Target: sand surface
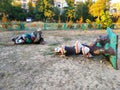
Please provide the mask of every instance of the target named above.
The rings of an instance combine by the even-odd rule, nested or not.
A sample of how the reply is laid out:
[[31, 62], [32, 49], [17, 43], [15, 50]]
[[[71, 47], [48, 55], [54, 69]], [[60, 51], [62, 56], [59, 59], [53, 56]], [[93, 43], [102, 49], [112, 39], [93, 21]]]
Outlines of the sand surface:
[[[16, 36], [17, 35], [25, 33], [29, 33], [33, 31], [0, 31], [0, 90], [120, 90], [120, 70], [116, 70], [111, 66], [110, 62], [107, 61], [101, 56], [90, 59], [85, 58], [82, 56], [78, 56], [62, 57], [54, 55], [53, 51], [55, 47], [63, 45], [74, 45], [75, 41], [77, 40], [81, 42], [81, 43], [85, 43], [89, 44], [95, 40], [98, 36], [106, 33], [107, 32], [103, 30], [97, 31], [99, 30], [84, 31], [76, 30], [70, 31], [72, 30], [66, 31], [59, 30], [54, 31], [50, 30], [52, 31], [43, 31], [43, 36], [47, 44], [43, 45], [15, 45], [11, 44], [11, 38]], [[120, 66], [120, 40], [119, 38], [118, 45], [118, 56], [119, 68]], [[114, 31], [119, 35], [120, 35], [120, 31]]]

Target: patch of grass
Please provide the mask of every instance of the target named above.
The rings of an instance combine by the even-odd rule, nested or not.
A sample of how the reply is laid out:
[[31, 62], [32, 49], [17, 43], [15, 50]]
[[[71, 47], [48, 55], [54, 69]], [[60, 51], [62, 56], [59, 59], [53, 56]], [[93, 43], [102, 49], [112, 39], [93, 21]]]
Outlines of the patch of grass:
[[81, 36], [80, 32], [78, 35], [77, 33], [77, 36]]
[[0, 46], [14, 46], [14, 44], [13, 43], [9, 43], [3, 42], [5, 43], [1, 42], [0, 41]]
[[68, 37], [64, 37], [63, 40], [66, 41], [68, 41], [72, 39]]
[[53, 44], [49, 44], [49, 46], [57, 46], [61, 44], [59, 43], [51, 43]]
[[41, 54], [43, 54], [43, 56], [50, 55], [54, 55], [54, 48], [49, 48]]

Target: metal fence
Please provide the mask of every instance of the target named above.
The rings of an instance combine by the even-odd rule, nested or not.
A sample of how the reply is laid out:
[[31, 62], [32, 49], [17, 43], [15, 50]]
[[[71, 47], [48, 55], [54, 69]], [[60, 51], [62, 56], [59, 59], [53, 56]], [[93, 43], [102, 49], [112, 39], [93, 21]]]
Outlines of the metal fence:
[[[24, 22], [7, 22], [5, 23], [0, 23], [0, 29], [5, 30], [35, 30], [39, 28], [41, 28], [43, 30], [88, 30], [92, 29], [90, 30], [99, 29], [97, 30], [102, 29], [103, 29], [102, 25], [100, 24], [90, 23], [92, 24], [84, 23], [81, 24], [77, 23], [50, 23], [36, 22], [28, 22], [30, 23]], [[114, 29], [119, 29], [120, 28], [120, 24], [113, 24], [111, 28]]]

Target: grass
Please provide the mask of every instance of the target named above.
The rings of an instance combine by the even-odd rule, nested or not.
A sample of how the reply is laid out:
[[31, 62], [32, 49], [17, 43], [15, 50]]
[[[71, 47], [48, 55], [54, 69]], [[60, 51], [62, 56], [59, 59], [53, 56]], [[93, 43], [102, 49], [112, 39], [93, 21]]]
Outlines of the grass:
[[47, 47], [47, 51], [43, 51], [43, 54], [42, 52], [43, 56], [50, 55], [54, 55], [54, 48], [52, 47], [48, 48]]
[[66, 41], [70, 41], [72, 39], [68, 37], [64, 37], [63, 40]]
[[57, 46], [61, 44], [59, 43], [51, 43], [53, 44], [49, 44], [49, 46]]

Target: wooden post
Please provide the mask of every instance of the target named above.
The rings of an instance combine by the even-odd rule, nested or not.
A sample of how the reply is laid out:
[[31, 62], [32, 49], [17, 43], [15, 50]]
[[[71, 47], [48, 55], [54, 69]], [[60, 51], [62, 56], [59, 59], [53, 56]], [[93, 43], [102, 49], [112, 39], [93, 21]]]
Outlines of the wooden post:
[[107, 29], [107, 33], [109, 36], [110, 41], [109, 46], [113, 48], [116, 53], [116, 55], [109, 55], [109, 58], [112, 65], [114, 69], [117, 69], [118, 68], [117, 61], [118, 56], [117, 58], [118, 54], [118, 36], [114, 33], [113, 33], [112, 29], [108, 27]]

